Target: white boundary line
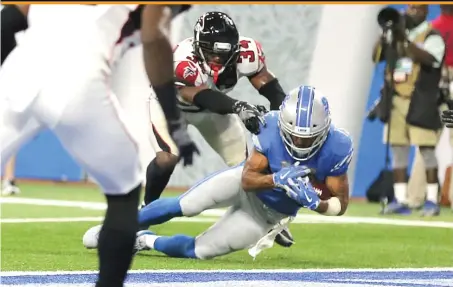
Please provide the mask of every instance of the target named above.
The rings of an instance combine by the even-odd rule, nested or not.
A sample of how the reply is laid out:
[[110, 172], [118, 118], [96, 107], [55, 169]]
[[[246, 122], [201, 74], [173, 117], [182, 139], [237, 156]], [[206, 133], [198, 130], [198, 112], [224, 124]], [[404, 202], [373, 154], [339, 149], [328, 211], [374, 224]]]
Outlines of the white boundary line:
[[[317, 215], [299, 214], [293, 223], [306, 224], [311, 223], [364, 224], [375, 224], [401, 226], [409, 226], [453, 229], [453, 222], [439, 221], [433, 221], [411, 220], [383, 218], [371, 217], [366, 217], [346, 216], [336, 217]], [[15, 198], [9, 197], [7, 198], [0, 198], [0, 203], [7, 204], [24, 204], [46, 206], [55, 206], [76, 207], [97, 210], [105, 210], [107, 204], [92, 202], [72, 201], [24, 198]], [[48, 222], [72, 222], [95, 221], [102, 221], [101, 217], [74, 217], [72, 218], [18, 218], [4, 219], [0, 221], [2, 223], [25, 223]], [[204, 218], [207, 216], [218, 217], [223, 215], [226, 211], [221, 209], [206, 210], [199, 217], [191, 218], [176, 218], [172, 221], [189, 222], [213, 222], [217, 218]]]
[[[443, 222], [407, 220], [388, 219], [374, 218], [346, 217], [341, 220], [329, 217], [323, 218], [319, 216], [300, 215], [291, 223], [296, 224], [368, 224], [389, 225], [398, 226], [421, 227], [442, 228], [453, 229], [453, 223]], [[1, 224], [39, 223], [57, 223], [80, 222], [95, 222], [99, 223], [103, 221], [103, 217], [68, 217], [66, 218], [9, 218], [0, 220]], [[201, 216], [192, 218], [185, 217], [175, 218], [169, 221], [174, 222], [183, 222], [206, 223], [216, 222], [219, 217], [210, 217]]]
[[[244, 270], [239, 269], [227, 270], [205, 270], [187, 269], [169, 270], [165, 269], [161, 270], [150, 270], [146, 269], [142, 270], [130, 270], [129, 273], [288, 273], [319, 273], [348, 272], [346, 273], [355, 272], [421, 272], [425, 271], [430, 272], [453, 272], [453, 268], [447, 267], [433, 267], [431, 268], [391, 268], [373, 269], [369, 268], [357, 269], [340, 269], [336, 268], [332, 269], [260, 269], [252, 270], [248, 269]], [[57, 275], [64, 275], [79, 274], [83, 275], [92, 274], [97, 274], [99, 271], [89, 270], [83, 271], [10, 271], [0, 272], [0, 276], [34, 276]]]

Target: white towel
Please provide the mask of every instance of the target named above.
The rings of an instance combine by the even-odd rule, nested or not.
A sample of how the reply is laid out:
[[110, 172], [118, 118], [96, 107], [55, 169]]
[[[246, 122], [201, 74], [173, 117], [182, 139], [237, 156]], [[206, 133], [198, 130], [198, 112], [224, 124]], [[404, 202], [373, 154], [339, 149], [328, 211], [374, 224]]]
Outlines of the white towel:
[[289, 217], [280, 221], [273, 230], [260, 239], [254, 246], [249, 249], [248, 250], [249, 255], [252, 256], [255, 261], [257, 255], [262, 251], [269, 248], [273, 247], [274, 241], [277, 235], [284, 229], [293, 221], [295, 217]]

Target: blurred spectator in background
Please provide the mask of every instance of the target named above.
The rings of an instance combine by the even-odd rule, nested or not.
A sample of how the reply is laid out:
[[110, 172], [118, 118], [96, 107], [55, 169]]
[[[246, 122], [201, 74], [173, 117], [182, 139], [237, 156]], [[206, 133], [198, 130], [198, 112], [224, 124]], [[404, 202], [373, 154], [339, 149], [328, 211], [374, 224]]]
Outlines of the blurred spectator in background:
[[[453, 96], [453, 5], [440, 5], [441, 13], [436, 19], [432, 21], [432, 27], [438, 31], [443, 38], [445, 43], [445, 60], [442, 69], [442, 74], [439, 86], [440, 88], [441, 102], [446, 103], [441, 106], [441, 110], [453, 109], [453, 105], [451, 104]], [[427, 182], [423, 160], [419, 151], [417, 151], [412, 170], [408, 188], [408, 202], [411, 207], [417, 207], [423, 204], [425, 197], [425, 191], [427, 187]], [[453, 169], [447, 168], [444, 185], [442, 188], [442, 197], [441, 204], [447, 205], [448, 203], [453, 209], [453, 186], [447, 178], [451, 178]], [[450, 144], [453, 144], [453, 133], [450, 131]]]
[[20, 193], [20, 189], [16, 186], [15, 177], [15, 163], [16, 159], [14, 155], [9, 161], [6, 165], [3, 177], [2, 186], [2, 195], [5, 196], [11, 195], [15, 195]]
[[[411, 213], [407, 199], [408, 181], [407, 170], [411, 145], [417, 146], [423, 159], [427, 181], [426, 198], [423, 208], [422, 215], [439, 215], [438, 196], [439, 192], [435, 151], [442, 125], [440, 119], [438, 106], [439, 92], [439, 83], [441, 76], [441, 68], [444, 61], [445, 44], [439, 32], [433, 28], [426, 20], [428, 12], [428, 5], [408, 5], [401, 22], [392, 32], [396, 43], [397, 62], [393, 74], [387, 69], [385, 77], [384, 95], [394, 92], [391, 97], [390, 125], [386, 124], [384, 134], [387, 134], [386, 129], [390, 128], [390, 138], [384, 137], [391, 145], [393, 160], [392, 166], [393, 172], [395, 200], [387, 206], [385, 213], [392, 213], [407, 214]], [[387, 49], [383, 49], [380, 40], [374, 50], [374, 59], [381, 61], [386, 59]], [[388, 118], [381, 118], [384, 122], [388, 122]], [[377, 55], [378, 51], [383, 51], [381, 55]], [[390, 86], [393, 79], [394, 87]]]

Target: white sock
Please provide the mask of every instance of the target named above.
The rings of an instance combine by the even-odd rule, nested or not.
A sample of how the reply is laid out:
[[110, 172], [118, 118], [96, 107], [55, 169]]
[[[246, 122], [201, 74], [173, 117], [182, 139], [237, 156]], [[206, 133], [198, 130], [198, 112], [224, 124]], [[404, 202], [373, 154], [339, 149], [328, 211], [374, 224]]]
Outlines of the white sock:
[[154, 249], [154, 244], [157, 238], [161, 237], [160, 236], [154, 235], [144, 235], [145, 237], [145, 242], [147, 247], [153, 249]]
[[399, 203], [406, 203], [407, 201], [407, 188], [408, 184], [406, 183], [394, 183], [393, 188], [394, 186], [394, 192], [396, 200]]
[[426, 200], [437, 204], [438, 202], [438, 195], [439, 191], [438, 189], [438, 185], [437, 183], [435, 184], [428, 184], [427, 187], [427, 193]]

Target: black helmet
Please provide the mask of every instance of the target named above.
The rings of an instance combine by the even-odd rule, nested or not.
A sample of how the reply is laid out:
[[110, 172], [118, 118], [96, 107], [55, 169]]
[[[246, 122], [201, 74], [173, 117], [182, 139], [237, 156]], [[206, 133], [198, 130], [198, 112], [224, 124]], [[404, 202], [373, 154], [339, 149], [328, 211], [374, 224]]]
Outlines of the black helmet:
[[198, 19], [194, 28], [194, 40], [193, 44], [194, 52], [201, 62], [206, 72], [215, 77], [219, 74], [223, 72], [226, 67], [230, 65], [236, 65], [239, 53], [240, 46], [239, 41], [239, 33], [234, 22], [227, 14], [220, 12], [207, 12]]

